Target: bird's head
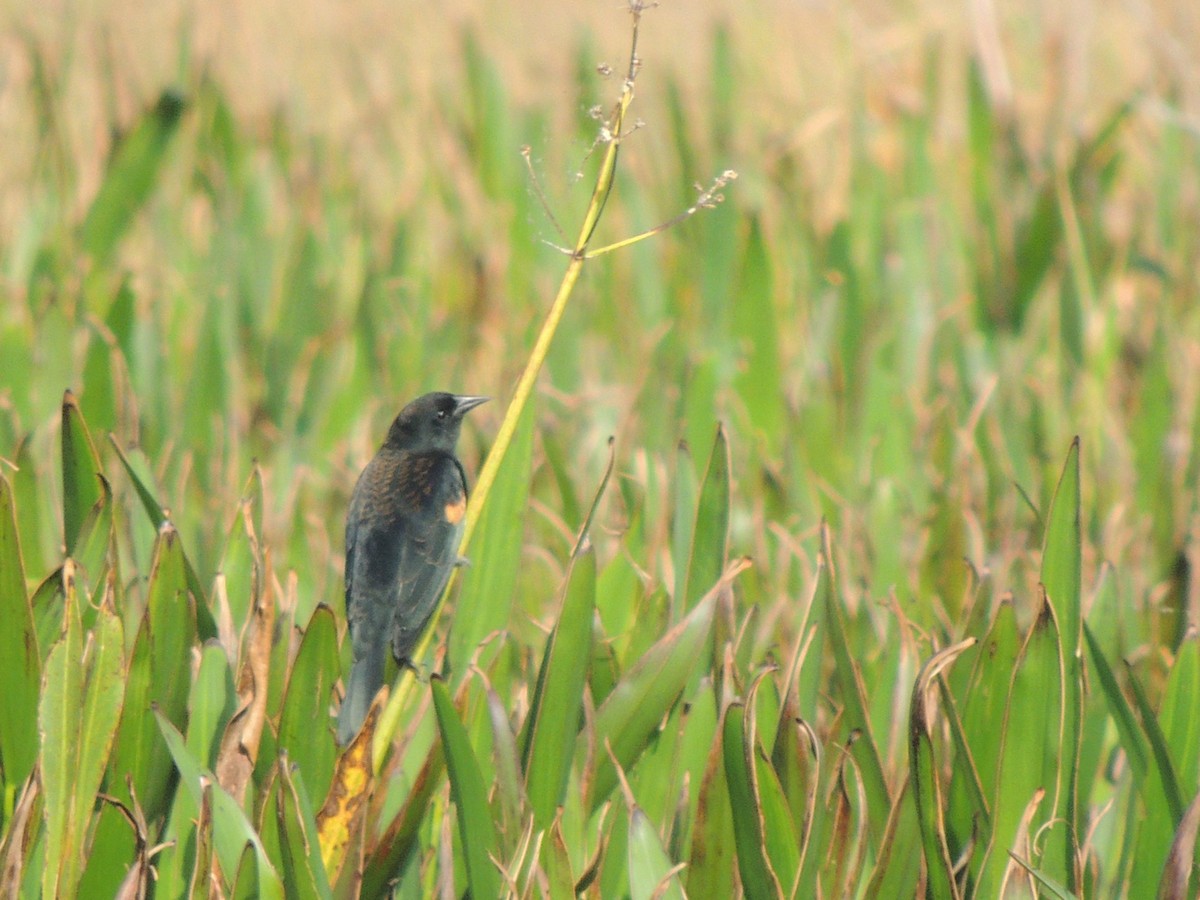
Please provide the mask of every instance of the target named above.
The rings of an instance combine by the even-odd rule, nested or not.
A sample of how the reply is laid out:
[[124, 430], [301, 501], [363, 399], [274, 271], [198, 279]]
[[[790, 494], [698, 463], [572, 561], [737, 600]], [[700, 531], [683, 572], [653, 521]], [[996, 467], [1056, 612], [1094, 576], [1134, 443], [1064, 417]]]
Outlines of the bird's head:
[[490, 398], [480, 396], [458, 395], [442, 392], [433, 392], [412, 401], [403, 408], [390, 427], [386, 444], [397, 449], [421, 451], [438, 450], [453, 453], [459, 436], [462, 419], [465, 414]]

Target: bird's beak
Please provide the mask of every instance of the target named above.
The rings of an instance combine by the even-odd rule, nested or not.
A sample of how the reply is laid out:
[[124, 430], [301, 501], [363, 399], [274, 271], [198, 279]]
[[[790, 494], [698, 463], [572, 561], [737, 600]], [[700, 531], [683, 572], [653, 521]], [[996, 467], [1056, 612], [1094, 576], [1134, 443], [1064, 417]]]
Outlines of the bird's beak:
[[455, 403], [455, 412], [456, 416], [461, 417], [474, 408], [488, 401], [490, 397], [481, 396], [457, 395], [454, 397]]

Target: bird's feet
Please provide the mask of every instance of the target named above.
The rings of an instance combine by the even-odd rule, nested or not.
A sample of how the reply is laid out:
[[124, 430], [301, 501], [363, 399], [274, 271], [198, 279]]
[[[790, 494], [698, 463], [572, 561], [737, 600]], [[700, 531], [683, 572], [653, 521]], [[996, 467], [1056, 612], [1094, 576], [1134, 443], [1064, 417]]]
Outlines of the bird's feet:
[[416, 679], [423, 684], [429, 684], [431, 673], [426, 667], [416, 665], [409, 657], [395, 659], [401, 670], [407, 669], [411, 671]]

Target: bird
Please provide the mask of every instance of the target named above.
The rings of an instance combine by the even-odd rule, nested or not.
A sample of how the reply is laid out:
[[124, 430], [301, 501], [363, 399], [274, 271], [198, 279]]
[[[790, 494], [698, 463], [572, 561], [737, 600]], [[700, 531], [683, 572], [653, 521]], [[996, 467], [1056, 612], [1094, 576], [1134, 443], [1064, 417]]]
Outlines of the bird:
[[387, 644], [397, 664], [412, 666], [409, 656], [427, 626], [454, 567], [466, 561], [457, 556], [467, 501], [467, 478], [455, 450], [464, 415], [489, 398], [434, 391], [409, 402], [392, 421], [385, 442], [359, 475], [348, 508], [345, 537], [345, 607], [353, 659], [337, 723], [337, 741], [344, 746], [359, 732], [376, 692], [383, 685]]

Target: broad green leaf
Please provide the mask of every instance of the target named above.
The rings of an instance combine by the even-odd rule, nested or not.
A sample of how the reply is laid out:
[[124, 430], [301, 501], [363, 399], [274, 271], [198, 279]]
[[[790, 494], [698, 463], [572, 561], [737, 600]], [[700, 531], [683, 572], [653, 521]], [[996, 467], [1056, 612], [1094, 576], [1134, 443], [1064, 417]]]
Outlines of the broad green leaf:
[[134, 823], [126, 817], [126, 813], [111, 803], [101, 802], [93, 818], [93, 830], [83, 873], [79, 883], [78, 897], [116, 897], [121, 886], [127, 877], [148, 879], [148, 872], [143, 871], [140, 876], [136, 870], [145, 862], [138, 850]]
[[1136, 884], [1153, 883], [1160, 877], [1171, 844], [1186, 814], [1185, 798], [1196, 795], [1200, 749], [1200, 716], [1196, 710], [1196, 698], [1200, 693], [1200, 639], [1193, 633], [1182, 644], [1168, 678], [1157, 715], [1152, 710], [1143, 690], [1135, 679], [1132, 684], [1151, 752], [1152, 764], [1142, 791], [1145, 813], [1139, 830], [1131, 881]]
[[[922, 837], [911, 783], [907, 780], [901, 783], [887, 819], [873, 872], [864, 895], [866, 900], [885, 900], [892, 897], [906, 897], [915, 895], [921, 879]], [[853, 872], [849, 883], [854, 884]]]
[[586, 663], [592, 658], [596, 592], [596, 562], [590, 536], [591, 526], [613, 470], [614, 458], [610, 447], [610, 457], [604, 476], [580, 528], [563, 589], [563, 599], [558, 619], [547, 643], [539, 673], [526, 729], [523, 757], [526, 795], [534, 814], [534, 825], [543, 830], [549, 827], [566, 789], [582, 711], [584, 689], [588, 681], [589, 668]]
[[[947, 827], [955, 848], [966, 846], [976, 828], [977, 814], [990, 826], [993, 818], [992, 803], [995, 793], [1004, 740], [1004, 723], [1012, 677], [1024, 643], [1018, 629], [1012, 601], [1004, 600], [998, 607], [990, 627], [980, 643], [980, 650], [967, 652], [975, 655], [975, 665], [963, 712], [963, 729], [975, 766], [975, 773], [968, 772], [964, 766], [955, 766], [951, 781]], [[979, 810], [974, 799], [974, 789], [966, 783], [977, 775], [987, 806]], [[977, 876], [986, 850], [986, 841], [971, 855], [971, 869]]]
[[676, 618], [682, 615], [690, 557], [692, 550], [699, 488], [690, 449], [686, 441], [680, 441], [676, 448], [674, 474], [672, 486], [671, 541], [671, 555], [674, 583], [672, 606]]
[[32, 606], [27, 591], [12, 490], [7, 480], [0, 474], [0, 623], [0, 659], [6, 661], [0, 669], [0, 757], [5, 783], [15, 786], [22, 784], [32, 770], [38, 754], [38, 701], [41, 676], [41, 660]]
[[754, 215], [750, 220], [740, 262], [737, 302], [733, 304], [734, 326], [733, 335], [739, 342], [744, 361], [735, 381], [735, 385], [748, 412], [750, 423], [773, 455], [780, 445], [780, 426], [786, 417], [783, 392], [785, 382], [781, 372], [778, 346], [780, 331], [774, 305], [773, 263], [761, 219]]
[[178, 533], [169, 522], [160, 527], [149, 579], [146, 614], [149, 625], [152, 650], [152, 696], [160, 713], [179, 726], [185, 721], [190, 684], [190, 654], [197, 637], [194, 601], [189, 595], [183, 551]]
[[[1195, 701], [1200, 694], [1200, 638], [1194, 632], [1180, 645], [1160, 704], [1159, 719], [1172, 759], [1176, 760], [1180, 786], [1185, 797], [1194, 796], [1197, 790], [1197, 781], [1200, 774], [1200, 714]], [[1182, 809], [1176, 823], [1184, 817]]]
[[683, 611], [688, 611], [716, 584], [725, 568], [728, 552], [728, 542], [731, 474], [728, 441], [723, 427], [718, 427], [704, 479], [701, 485], [689, 557]]
[[523, 762], [526, 790], [537, 828], [549, 828], [566, 787], [579, 727], [588, 669], [585, 663], [591, 658], [596, 579], [594, 551], [589, 544], [573, 560], [567, 575], [560, 615], [548, 641], [531, 708]]
[[745, 746], [746, 736], [746, 709], [740, 702], [727, 707], [723, 729], [723, 746], [724, 766], [729, 792], [729, 800], [733, 813], [733, 828], [741, 884], [748, 900], [770, 900], [783, 896], [783, 888], [768, 859], [765, 832], [766, 824], [762, 816], [760, 802], [755, 787], [755, 773], [752, 764], [748, 764]]
[[521, 549], [524, 538], [524, 519], [529, 489], [536, 404], [529, 403], [519, 419], [512, 443], [502, 461], [475, 534], [467, 551], [471, 564], [464, 572], [448, 640], [447, 655], [450, 670], [456, 679], [468, 671], [470, 661], [482, 641], [490, 634], [506, 627], [510, 619], [513, 595], [521, 565]]
[[[17, 532], [21, 535], [21, 549], [26, 573], [43, 573], [58, 561], [59, 553], [57, 549], [59, 541], [56, 533], [53, 541], [55, 548], [52, 555], [48, 556], [43, 545], [43, 519], [50, 514], [49, 504], [44, 504], [45, 487], [49, 474], [41, 475], [32, 455], [30, 437], [26, 436], [18, 445], [15, 456], [17, 470], [12, 475], [12, 492], [14, 500]], [[44, 657], [49, 648], [41, 648]]]
[[176, 91], [168, 90], [162, 94], [153, 108], [145, 112], [117, 146], [99, 190], [89, 209], [82, 228], [80, 241], [83, 251], [91, 257], [94, 266], [104, 266], [135, 216], [151, 194], [172, 136], [176, 131], [185, 107], [185, 100]]
[[64, 393], [62, 405], [61, 441], [63, 484], [64, 543], [73, 555], [85, 521], [102, 496], [99, 477], [103, 472], [95, 447], [74, 395], [69, 390]]
[[123, 696], [123, 640], [119, 618], [103, 605], [98, 611], [86, 648], [74, 608], [78, 604], [73, 565], [69, 560], [63, 572], [67, 607], [64, 635], [51, 651], [45, 666], [45, 686], [38, 714], [42, 733], [41, 778], [45, 800], [47, 853], [41, 888], [45, 896], [74, 896], [82, 871], [90, 820], [120, 715]]
[[[629, 770], [646, 748], [646, 742], [666, 713], [676, 701], [700, 662], [705, 658], [719, 590], [745, 568], [746, 563], [739, 563], [728, 570], [716, 588], [697, 604], [687, 617], [664, 634], [625, 674], [595, 715], [595, 735], [597, 746], [604, 746], [607, 740], [621, 767]], [[606, 800], [617, 783], [617, 775], [610, 758], [598, 758], [589, 802], [593, 809]], [[585, 735], [581, 734], [576, 749], [577, 756], [586, 755]]]
[[[1040, 612], [1026, 639], [1012, 672], [1006, 710], [1002, 719], [1001, 750], [992, 802], [992, 834], [979, 880], [980, 895], [997, 895], [1010, 861], [1008, 853], [1020, 851], [1015, 841], [1023, 828], [1027, 809], [1041, 791], [1045, 793], [1028, 822], [1028, 830], [1033, 833], [1045, 826], [1064, 828], [1063, 822], [1053, 822], [1058, 773], [1058, 760], [1063, 732], [1063, 698], [1061, 647], [1053, 608], [1043, 596]], [[1062, 873], [1062, 860], [1043, 858], [1036, 866], [1049, 874]]]
[[487, 791], [466, 731], [459, 718], [444, 682], [435, 678], [431, 683], [434, 705], [443, 744], [452, 793], [457, 810], [457, 820], [466, 864], [468, 883], [472, 897], [498, 897], [501, 893], [500, 874], [491, 858], [498, 855], [498, 843], [487, 798]]
[[186, 742], [189, 751], [202, 766], [212, 767], [216, 763], [222, 735], [236, 710], [237, 699], [232, 670], [224, 650], [216, 641], [209, 641], [202, 648], [196, 677], [192, 685], [188, 705]]
[[1048, 514], [1042, 565], [1042, 582], [1060, 624], [1062, 638], [1064, 723], [1058, 780], [1059, 804], [1057, 811], [1067, 827], [1053, 830], [1047, 834], [1051, 844], [1046, 852], [1057, 855], [1059, 861], [1051, 865], [1062, 867], [1069, 890], [1077, 891], [1082, 873], [1077, 870], [1077, 827], [1087, 825], [1079, 820], [1078, 801], [1078, 767], [1083, 712], [1082, 631], [1081, 599], [1082, 595], [1082, 548], [1080, 494], [1080, 443], [1077, 437], [1072, 445]]
[[672, 872], [673, 866], [662, 845], [661, 839], [646, 815], [641, 809], [635, 806], [630, 813], [627, 850], [630, 892], [632, 900], [650, 900], [654, 898], [671, 898], [675, 900], [683, 900], [684, 894], [676, 874]]
[[692, 839], [688, 867], [684, 872], [691, 896], [702, 896], [710, 892], [715, 896], [732, 896], [734, 888], [735, 842], [733, 815], [723, 754], [724, 738], [718, 733], [711, 744], [703, 777], [699, 784], [699, 797], [692, 832]]
[[280, 719], [278, 745], [299, 769], [306, 788], [312, 796], [323, 797], [328, 793], [337, 750], [329, 714], [331, 694], [339, 673], [339, 657], [336, 618], [329, 606], [320, 604], [311, 616], [290, 671]]
[[771, 755], [772, 766], [778, 778], [784, 801], [788, 808], [791, 820], [797, 826], [800, 855], [796, 895], [805, 896], [815, 891], [814, 866], [813, 861], [818, 852], [813, 849], [820, 782], [818, 747], [816, 736], [808, 725], [797, 716], [786, 714], [790, 707], [784, 705], [785, 714], [779, 723]]
[[[102, 475], [96, 475], [100, 490], [100, 498], [88, 513], [80, 528], [72, 556], [77, 565], [76, 575], [80, 585], [85, 591], [90, 584], [97, 593], [107, 577], [109, 566], [115, 562], [113, 524], [113, 498], [110, 485]], [[91, 607], [80, 610], [85, 630], [91, 625]]]
[[793, 820], [778, 778], [756, 737], [748, 728], [743, 752], [753, 757], [751, 761], [756, 795], [759, 805], [764, 832], [764, 843], [772, 869], [787, 896], [791, 895], [800, 875], [800, 836]]
[[333, 897], [321, 858], [314, 812], [303, 779], [296, 778], [286, 756], [280, 757], [277, 776], [276, 813], [279, 823], [284, 875], [289, 897], [318, 898], [329, 900]]

